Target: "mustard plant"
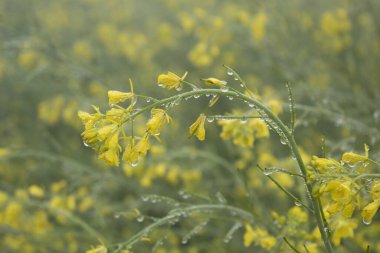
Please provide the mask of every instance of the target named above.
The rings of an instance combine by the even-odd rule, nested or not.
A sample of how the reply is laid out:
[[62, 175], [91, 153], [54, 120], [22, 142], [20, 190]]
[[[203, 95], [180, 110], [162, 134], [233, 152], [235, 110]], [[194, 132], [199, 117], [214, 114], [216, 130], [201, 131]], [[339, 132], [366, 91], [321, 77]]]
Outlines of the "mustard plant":
[[[284, 237], [282, 242], [277, 235], [272, 235], [270, 229], [254, 224], [255, 214], [237, 207], [229, 205], [224, 202], [216, 204], [204, 204], [176, 205], [165, 217], [156, 219], [148, 226], [125, 241], [114, 245], [101, 245], [87, 252], [107, 252], [107, 247], [114, 252], [127, 252], [139, 241], [146, 240], [155, 228], [168, 224], [175, 224], [182, 217], [187, 217], [190, 213], [221, 212], [233, 213], [237, 222], [231, 230], [230, 234], [245, 224], [244, 245], [248, 247], [253, 244], [266, 250], [279, 250], [279, 245], [284, 244], [295, 252], [299, 252], [299, 242], [292, 242], [289, 238], [297, 235], [299, 240], [314, 240], [320, 236], [326, 252], [332, 253], [340, 243], [342, 238], [353, 237], [357, 223], [352, 217], [355, 210], [360, 208], [364, 224], [370, 224], [380, 205], [380, 183], [376, 180], [380, 175], [366, 172], [366, 168], [369, 164], [380, 166], [377, 162], [369, 158], [369, 148], [365, 144], [365, 155], [349, 152], [344, 153], [340, 162], [331, 158], [313, 156], [310, 165], [305, 163], [295, 139], [296, 121], [295, 105], [290, 84], [285, 85], [288, 90], [290, 119], [288, 124], [278, 117], [278, 112], [282, 110], [263, 101], [249, 89], [238, 73], [228, 66], [224, 66], [229, 77], [234, 79], [240, 84], [234, 87], [234, 83], [212, 77], [200, 79], [200, 85], [186, 81], [187, 72], [180, 76], [171, 72], [159, 75], [157, 82], [158, 86], [171, 90], [175, 90], [176, 94], [162, 99], [136, 94], [130, 79], [130, 91], [125, 92], [110, 90], [108, 94], [110, 109], [103, 114], [98, 107], [93, 106], [95, 113], [80, 111], [79, 115], [85, 127], [82, 135], [84, 144], [95, 150], [100, 160], [104, 160], [108, 165], [119, 166], [121, 160], [135, 168], [151, 149], [154, 139], [161, 141], [159, 137], [163, 128], [175, 121], [170, 115], [173, 109], [178, 106], [185, 100], [202, 96], [209, 98], [209, 103], [189, 127], [188, 134], [203, 142], [206, 138], [206, 122], [217, 120], [223, 129], [221, 135], [223, 139], [233, 138], [234, 144], [252, 148], [254, 139], [269, 137], [270, 131], [277, 133], [280, 142], [288, 148], [299, 170], [295, 172], [277, 168], [264, 168], [258, 164], [257, 168], [272, 181], [295, 203], [296, 207], [291, 208], [285, 217], [273, 211], [273, 219], [277, 222], [279, 229], [278, 233]], [[298, 198], [273, 177], [274, 173], [282, 173], [301, 178], [304, 184], [305, 199]], [[245, 102], [246, 108], [223, 115], [214, 115], [210, 112], [212, 107], [217, 106], [220, 97]], [[139, 137], [134, 130], [134, 123], [137, 117], [149, 113], [150, 117], [146, 124], [146, 130]], [[309, 217], [313, 220], [312, 224], [316, 224], [315, 236], [303, 234], [300, 238], [297, 228], [308, 221]], [[207, 220], [195, 227], [183, 239], [183, 243], [208, 224]], [[306, 252], [316, 252], [317, 243], [303, 243]], [[370, 196], [370, 200], [364, 205], [365, 200], [360, 196]], [[137, 215], [141, 215], [137, 209]]]

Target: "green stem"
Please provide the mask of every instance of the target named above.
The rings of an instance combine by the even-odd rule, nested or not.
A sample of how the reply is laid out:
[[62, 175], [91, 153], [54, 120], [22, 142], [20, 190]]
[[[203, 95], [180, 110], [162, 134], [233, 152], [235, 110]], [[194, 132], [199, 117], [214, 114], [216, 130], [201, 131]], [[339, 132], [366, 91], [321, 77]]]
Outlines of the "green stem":
[[287, 126], [267, 107], [264, 104], [253, 97], [247, 96], [239, 92], [233, 91], [223, 91], [219, 89], [198, 89], [173, 96], [156, 102], [150, 105], [145, 107], [125, 118], [121, 123], [125, 123], [148, 110], [155, 108], [174, 101], [178, 99], [182, 99], [194, 96], [195, 95], [201, 95], [210, 94], [228, 96], [243, 100], [255, 106], [257, 110], [260, 110], [260, 114], [266, 114], [263, 116], [268, 116], [279, 129], [287, 140], [287, 143], [291, 150], [295, 158], [301, 173], [305, 178], [304, 181], [306, 186], [307, 194], [310, 198], [315, 218], [325, 246], [328, 253], [333, 253], [334, 251], [329, 235], [327, 227], [328, 226], [323, 219], [322, 209], [318, 200], [318, 199], [312, 196], [312, 187], [306, 180], [307, 173], [306, 168], [293, 135]]
[[233, 216], [238, 215], [244, 219], [252, 222], [253, 218], [252, 214], [242, 209], [231, 206], [219, 204], [204, 204], [200, 205], [193, 205], [188, 207], [175, 209], [171, 211], [168, 215], [160, 219], [146, 227], [126, 241], [120, 244], [117, 244], [117, 249], [112, 252], [116, 253], [126, 248], [131, 248], [135, 244], [140, 241], [140, 239], [148, 234], [152, 230], [156, 228], [166, 224], [173, 220], [175, 220], [183, 216], [184, 213], [190, 213], [194, 211], [207, 211], [212, 210], [216, 211], [220, 210], [225, 211], [229, 211]]

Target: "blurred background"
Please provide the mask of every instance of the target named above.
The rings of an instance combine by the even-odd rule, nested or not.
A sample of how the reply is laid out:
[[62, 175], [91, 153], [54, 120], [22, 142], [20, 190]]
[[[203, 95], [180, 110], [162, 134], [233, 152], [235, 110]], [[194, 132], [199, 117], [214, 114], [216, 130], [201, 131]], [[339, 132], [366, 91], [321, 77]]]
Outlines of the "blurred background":
[[[150, 194], [158, 194], [189, 203], [217, 202], [230, 204], [252, 211], [251, 203], [246, 201], [246, 189], [254, 189], [255, 214], [263, 217], [272, 210], [284, 212], [293, 204], [255, 168], [256, 164], [294, 168], [295, 164], [286, 148], [272, 132], [270, 137], [256, 140], [253, 147], [245, 147], [219, 137], [221, 130], [217, 122], [206, 123], [206, 141], [202, 143], [188, 137], [188, 128], [208, 103], [207, 97], [185, 101], [171, 113], [175, 123], [164, 131], [161, 143], [156, 142], [146, 160], [134, 168], [124, 163], [118, 168], [110, 168], [98, 161], [95, 153], [84, 146], [80, 134], [83, 130], [77, 115], [78, 110], [90, 110], [92, 104], [99, 105], [103, 112], [107, 108], [107, 90], [129, 91], [128, 78], [133, 79], [136, 93], [160, 98], [179, 93], [157, 87], [157, 75], [169, 71], [181, 75], [188, 70], [188, 80], [199, 85], [199, 78], [215, 77], [227, 81], [238, 89], [239, 83], [226, 74], [225, 64], [235, 69], [262, 100], [275, 106], [284, 122], [289, 122], [288, 98], [285, 82], [292, 83], [297, 116], [296, 137], [307, 161], [311, 155], [321, 155], [322, 138], [326, 138], [327, 154], [338, 159], [343, 151], [363, 152], [363, 143], [370, 145], [372, 158], [379, 157], [380, 123], [380, 2], [375, 0], [351, 1], [312, 1], [290, 0], [286, 1], [168, 0], [65, 0], [59, 1], [37, 0], [1, 0], [0, 6], [0, 252], [83, 252], [102, 238], [112, 243], [123, 242], [149, 223], [141, 214], [161, 217], [173, 206], [159, 198], [152, 201]], [[188, 220], [159, 232], [166, 235], [164, 246], [156, 245], [159, 235], [152, 235], [152, 241], [136, 245], [136, 252], [190, 252], [251, 252], [252, 248], [243, 248], [243, 230], [237, 231], [227, 243], [222, 242], [233, 223], [212, 219], [200, 234], [183, 244], [180, 239], [197, 223]], [[214, 110], [216, 114], [249, 109], [241, 103], [222, 98]], [[283, 177], [281, 182], [296, 192], [303, 186], [293, 178]], [[148, 115], [144, 115], [138, 123], [143, 132]], [[374, 237], [364, 230], [359, 238], [369, 240]], [[355, 242], [345, 247], [356, 250]]]

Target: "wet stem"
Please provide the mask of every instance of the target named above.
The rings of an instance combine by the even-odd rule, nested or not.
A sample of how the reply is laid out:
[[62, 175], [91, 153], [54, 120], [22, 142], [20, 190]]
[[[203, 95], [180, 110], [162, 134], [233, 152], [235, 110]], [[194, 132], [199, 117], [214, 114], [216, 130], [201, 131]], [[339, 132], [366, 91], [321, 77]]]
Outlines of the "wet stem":
[[321, 235], [326, 249], [328, 253], [333, 253], [334, 251], [329, 234], [328, 225], [324, 219], [322, 208], [319, 199], [312, 196], [312, 187], [306, 180], [307, 173], [306, 168], [301, 156], [292, 131], [266, 106], [261, 102], [254, 98], [243, 94], [238, 91], [223, 91], [219, 89], [197, 89], [192, 91], [186, 92], [164, 99], [158, 101], [135, 112], [123, 120], [122, 123], [123, 124], [131, 120], [137, 116], [153, 108], [165, 105], [177, 100], [191, 97], [195, 95], [205, 95], [207, 94], [233, 97], [244, 101], [250, 104], [254, 104], [257, 109], [262, 111], [270, 119], [276, 124], [288, 141], [287, 143], [293, 154], [306, 185], [307, 194], [310, 198], [314, 215]]

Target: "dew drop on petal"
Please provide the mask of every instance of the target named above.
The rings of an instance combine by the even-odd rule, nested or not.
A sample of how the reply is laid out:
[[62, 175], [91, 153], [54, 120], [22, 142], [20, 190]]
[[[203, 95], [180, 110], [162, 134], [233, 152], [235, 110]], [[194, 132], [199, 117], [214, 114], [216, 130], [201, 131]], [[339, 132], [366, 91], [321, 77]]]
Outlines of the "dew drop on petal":
[[371, 224], [372, 220], [368, 220], [364, 218], [363, 219], [363, 223], [366, 225], [370, 225]]

